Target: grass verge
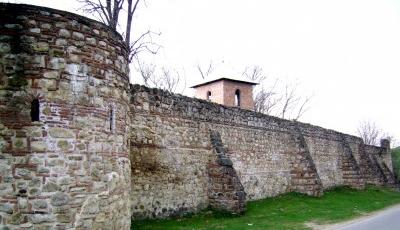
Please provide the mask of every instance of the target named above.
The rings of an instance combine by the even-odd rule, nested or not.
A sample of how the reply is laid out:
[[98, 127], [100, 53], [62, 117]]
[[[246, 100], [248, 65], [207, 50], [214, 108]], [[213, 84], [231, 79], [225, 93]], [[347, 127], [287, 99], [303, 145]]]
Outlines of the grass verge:
[[249, 229], [256, 230], [275, 229], [273, 230], [304, 229], [308, 228], [303, 224], [307, 222], [326, 223], [333, 223], [353, 218], [369, 212], [381, 209], [388, 206], [400, 203], [400, 193], [386, 188], [367, 187], [365, 190], [356, 190], [344, 187], [341, 187], [325, 192], [323, 197], [317, 198], [294, 193], [290, 193], [273, 198], [269, 198], [262, 200], [248, 202], [246, 214], [242, 216], [235, 217], [223, 215], [212, 211], [204, 211], [193, 216], [167, 220], [152, 220], [134, 221], [132, 225], [132, 229], [139, 230], [166, 230], [170, 229], [183, 230], [198, 230], [219, 229], [240, 230]]

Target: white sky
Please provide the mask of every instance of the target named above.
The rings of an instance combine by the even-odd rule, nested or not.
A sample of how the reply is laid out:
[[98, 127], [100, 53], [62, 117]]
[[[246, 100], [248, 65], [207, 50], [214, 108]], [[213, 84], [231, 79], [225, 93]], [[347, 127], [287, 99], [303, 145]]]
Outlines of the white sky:
[[[163, 47], [156, 57], [145, 57], [158, 65], [172, 67], [184, 71], [189, 85], [200, 78], [195, 68], [198, 63], [205, 65], [211, 60], [220, 64], [220, 70], [239, 74], [245, 66], [258, 65], [262, 67], [265, 73], [269, 76], [291, 82], [301, 82], [302, 91], [314, 94], [310, 110], [302, 117], [302, 121], [348, 133], [354, 134], [360, 121], [365, 120], [375, 121], [380, 128], [400, 139], [400, 103], [398, 102], [400, 89], [400, 0], [249, 0], [245, 1], [233, 0], [147, 0], [147, 6], [141, 5], [135, 22], [138, 33], [151, 29], [163, 33], [157, 40]], [[75, 0], [19, 0], [15, 2], [40, 5], [75, 12], [78, 6]], [[133, 75], [133, 79], [137, 82], [137, 77]], [[191, 94], [188, 90], [184, 93]]]

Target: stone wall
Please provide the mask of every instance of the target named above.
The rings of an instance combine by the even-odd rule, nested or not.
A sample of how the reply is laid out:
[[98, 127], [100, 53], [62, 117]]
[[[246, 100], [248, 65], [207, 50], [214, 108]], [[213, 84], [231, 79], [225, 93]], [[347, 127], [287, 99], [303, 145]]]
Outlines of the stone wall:
[[100, 23], [74, 14], [42, 7], [0, 3], [0, 225], [12, 229], [129, 229], [131, 218], [163, 218], [198, 211], [208, 207], [239, 213], [245, 211], [245, 201], [265, 198], [293, 191], [315, 196], [321, 196], [324, 190], [335, 186], [346, 185], [361, 189], [367, 184], [397, 186], [392, 173], [389, 144], [382, 141], [382, 147], [364, 145], [360, 138], [307, 124], [285, 120], [238, 108], [225, 106], [137, 85], [129, 85], [126, 47], [118, 34]]
[[126, 48], [121, 41], [121, 37], [100, 23], [71, 13], [41, 7], [0, 3], [0, 210], [0, 225], [15, 229], [130, 229], [130, 206], [128, 202], [130, 185], [130, 163], [128, 155], [127, 135], [129, 101], [128, 92], [129, 86]]
[[[318, 196], [323, 195], [323, 190], [338, 186], [346, 185], [356, 188], [363, 188], [365, 184], [390, 185], [390, 169], [384, 173], [386, 152], [383, 154], [385, 148], [365, 146], [360, 138], [311, 125], [282, 119], [232, 107], [227, 107], [206, 101], [169, 93], [161, 90], [135, 85], [131, 87], [131, 135], [132, 189], [131, 195], [133, 214], [133, 218], [150, 218], [163, 217], [197, 211], [205, 207], [214, 205], [215, 197], [208, 197], [209, 193], [214, 187], [212, 176], [206, 172], [213, 165], [209, 165], [215, 158], [215, 147], [208, 137], [216, 130], [223, 144], [224, 153], [231, 162], [234, 170], [246, 194], [246, 200], [255, 200], [273, 196], [292, 191]], [[228, 188], [232, 173], [220, 180]], [[235, 197], [231, 195], [230, 203], [235, 203]]]

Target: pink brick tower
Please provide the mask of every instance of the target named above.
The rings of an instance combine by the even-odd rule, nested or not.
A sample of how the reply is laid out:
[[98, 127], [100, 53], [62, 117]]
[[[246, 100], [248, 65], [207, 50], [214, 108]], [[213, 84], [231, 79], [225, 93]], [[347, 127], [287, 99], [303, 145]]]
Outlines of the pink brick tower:
[[234, 107], [238, 107], [250, 110], [254, 110], [254, 103], [252, 91], [253, 91], [253, 86], [258, 84], [257, 83], [249, 81], [233, 79], [224, 77], [197, 84], [191, 87], [195, 89], [195, 97], [201, 99], [207, 100], [227, 106]]

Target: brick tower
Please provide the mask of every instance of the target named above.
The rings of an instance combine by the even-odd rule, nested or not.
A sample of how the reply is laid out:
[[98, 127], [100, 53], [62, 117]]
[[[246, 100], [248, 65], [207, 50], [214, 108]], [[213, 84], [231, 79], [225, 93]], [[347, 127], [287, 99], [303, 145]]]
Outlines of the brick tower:
[[217, 79], [197, 84], [191, 87], [195, 89], [195, 97], [201, 99], [207, 100], [224, 105], [234, 107], [239, 107], [244, 109], [253, 110], [254, 108], [254, 102], [252, 93], [254, 84], [255, 86], [258, 83], [243, 80], [239, 80], [230, 78], [223, 77]]

